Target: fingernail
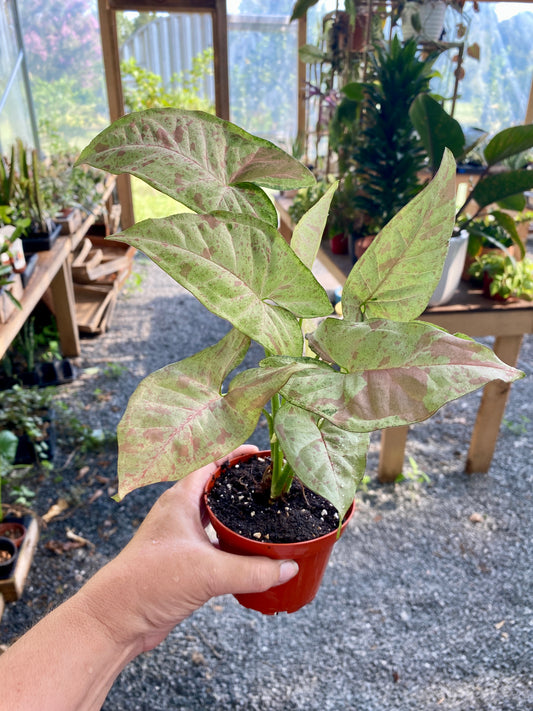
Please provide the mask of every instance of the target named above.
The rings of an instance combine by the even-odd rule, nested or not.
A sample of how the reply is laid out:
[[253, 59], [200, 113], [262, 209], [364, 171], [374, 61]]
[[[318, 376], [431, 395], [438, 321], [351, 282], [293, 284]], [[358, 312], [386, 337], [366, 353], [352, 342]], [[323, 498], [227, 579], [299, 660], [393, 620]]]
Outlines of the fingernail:
[[285, 583], [292, 578], [297, 574], [299, 569], [298, 565], [295, 561], [291, 560], [286, 560], [281, 563], [280, 567], [279, 580], [279, 584]]

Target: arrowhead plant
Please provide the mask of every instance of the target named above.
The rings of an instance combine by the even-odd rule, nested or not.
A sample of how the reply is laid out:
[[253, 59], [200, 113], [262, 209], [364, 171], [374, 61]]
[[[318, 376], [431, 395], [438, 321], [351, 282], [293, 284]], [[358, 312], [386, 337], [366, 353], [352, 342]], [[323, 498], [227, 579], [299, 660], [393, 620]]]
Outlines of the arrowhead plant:
[[[227, 455], [251, 436], [263, 411], [268, 419], [272, 449], [271, 498], [280, 497], [295, 478], [330, 501], [343, 519], [364, 473], [370, 431], [426, 420], [443, 405], [496, 379], [509, 383], [523, 374], [499, 360], [488, 347], [418, 320], [439, 280], [455, 218], [454, 199], [455, 161], [448, 150], [433, 180], [387, 224], [349, 274], [342, 296], [342, 319], [333, 314], [329, 297], [312, 272], [335, 186], [297, 223], [290, 246], [277, 230], [278, 216], [265, 189], [291, 189], [313, 185], [314, 177], [304, 166], [276, 146], [210, 114], [166, 108], [130, 114], [110, 125], [83, 150], [79, 161], [115, 174], [130, 173], [187, 206], [190, 212], [140, 222], [112, 237], [140, 249], [211, 311], [233, 326], [221, 341], [192, 356], [154, 372], [139, 384], [119, 425], [119, 499], [137, 487], [164, 480], [175, 480], [206, 464]], [[243, 359], [253, 339], [264, 348], [265, 356], [258, 366], [238, 373], [224, 386]]]

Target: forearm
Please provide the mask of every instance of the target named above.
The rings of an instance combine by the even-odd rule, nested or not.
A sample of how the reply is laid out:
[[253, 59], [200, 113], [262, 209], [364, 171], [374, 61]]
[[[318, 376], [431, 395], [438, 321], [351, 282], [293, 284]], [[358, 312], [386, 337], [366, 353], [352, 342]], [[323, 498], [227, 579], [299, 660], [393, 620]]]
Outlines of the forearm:
[[105, 584], [105, 572], [101, 573], [74, 596], [43, 619], [13, 646], [0, 656], [0, 677], [3, 681], [2, 688], [2, 705], [15, 711], [91, 711], [100, 709], [112, 684], [125, 665], [141, 651], [139, 646], [133, 642], [115, 639], [101, 616], [95, 614], [94, 608], [99, 602], [100, 586]]

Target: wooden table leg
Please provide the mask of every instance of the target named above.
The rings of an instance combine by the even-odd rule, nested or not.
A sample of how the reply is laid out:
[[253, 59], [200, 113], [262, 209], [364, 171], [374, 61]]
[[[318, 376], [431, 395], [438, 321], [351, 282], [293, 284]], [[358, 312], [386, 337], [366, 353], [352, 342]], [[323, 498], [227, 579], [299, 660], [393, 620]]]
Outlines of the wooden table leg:
[[66, 357], [74, 357], [79, 356], [81, 352], [78, 329], [76, 320], [75, 301], [73, 284], [69, 261], [65, 260], [51, 283], [51, 288], [54, 305], [55, 316], [57, 321], [62, 353]]
[[389, 483], [394, 482], [398, 475], [402, 473], [404, 460], [404, 456], [409, 426], [401, 426], [382, 430], [381, 435], [380, 452], [378, 468], [378, 480], [383, 483]]
[[[484, 473], [488, 472], [494, 452], [511, 385], [498, 380], [487, 384], [484, 388], [473, 431], [465, 467], [466, 473]], [[523, 337], [522, 335], [496, 337], [493, 351], [500, 359], [509, 365], [515, 366], [517, 362]]]

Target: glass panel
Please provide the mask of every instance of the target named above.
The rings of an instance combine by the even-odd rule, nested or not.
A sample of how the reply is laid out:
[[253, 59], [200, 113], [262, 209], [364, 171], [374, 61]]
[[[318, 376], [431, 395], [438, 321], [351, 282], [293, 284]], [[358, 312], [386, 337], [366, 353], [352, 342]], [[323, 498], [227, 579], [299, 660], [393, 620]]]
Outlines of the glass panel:
[[242, 0], [242, 2], [228, 2], [228, 52], [231, 120], [250, 132], [268, 139], [290, 151], [297, 135], [297, 101], [298, 97], [297, 74], [297, 22], [289, 23], [293, 0]]
[[19, 52], [16, 43], [16, 36], [11, 8], [10, 4], [3, 0], [0, 4], [0, 99], [3, 97], [7, 84], [11, 77], [16, 64]]
[[[533, 47], [528, 40], [533, 29], [533, 3], [481, 2], [476, 11], [472, 3], [466, 2], [461, 16], [448, 7], [443, 40], [456, 40], [458, 23], [462, 24], [466, 31], [464, 39], [464, 58], [458, 71], [462, 77], [458, 84], [457, 100], [453, 116], [464, 126], [475, 126], [488, 131], [491, 135], [504, 128], [524, 122], [532, 76], [533, 58]], [[442, 76], [432, 82], [432, 89], [438, 94], [447, 98], [453, 95], [457, 65], [458, 51], [451, 49], [438, 59], [436, 66]], [[479, 45], [479, 61], [470, 55], [475, 45]], [[451, 100], [445, 104], [447, 110], [451, 112]]]
[[21, 138], [26, 146], [31, 147], [35, 146], [32, 129], [29, 117], [30, 113], [25, 90], [21, 78], [21, 74], [19, 71], [18, 78], [12, 85], [3, 110], [0, 114], [0, 153], [7, 154], [10, 150], [12, 145], [17, 138]]
[[141, 13], [132, 11], [117, 14], [124, 99], [127, 110], [132, 111], [161, 106], [170, 106], [214, 112], [215, 99], [212, 26], [211, 14], [205, 13], [183, 13], [173, 12]]
[[[137, 111], [147, 108], [173, 106], [191, 110], [201, 110], [215, 113], [215, 99], [212, 19], [209, 13], [145, 12], [128, 11], [116, 14], [121, 62], [122, 84], [126, 111]], [[181, 208], [174, 200], [154, 190], [140, 180], [132, 179], [132, 194], [135, 220], [164, 216], [175, 213]]]
[[48, 154], [81, 148], [109, 122], [97, 7], [97, 0], [45, 0], [19, 0], [19, 12], [31, 85], [43, 151]]

